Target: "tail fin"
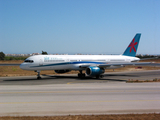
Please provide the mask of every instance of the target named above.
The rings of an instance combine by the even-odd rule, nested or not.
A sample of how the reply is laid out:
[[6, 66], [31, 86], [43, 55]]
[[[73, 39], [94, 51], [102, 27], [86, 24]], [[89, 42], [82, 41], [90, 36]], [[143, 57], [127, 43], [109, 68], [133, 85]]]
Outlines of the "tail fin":
[[137, 33], [127, 48], [123, 54], [123, 55], [135, 57], [137, 51], [140, 38], [141, 34], [139, 33]]

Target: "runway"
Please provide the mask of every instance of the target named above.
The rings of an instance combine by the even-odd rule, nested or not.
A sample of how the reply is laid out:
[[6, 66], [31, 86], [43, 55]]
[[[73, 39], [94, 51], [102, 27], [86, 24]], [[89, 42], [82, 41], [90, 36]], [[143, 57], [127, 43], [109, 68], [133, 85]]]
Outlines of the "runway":
[[0, 77], [0, 116], [36, 116], [59, 115], [68, 115], [100, 114], [105, 114], [138, 113], [147, 113], [160, 112], [160, 82], [150, 83], [126, 83], [126, 80], [131, 79], [135, 79], [144, 80], [149, 79], [160, 78], [160, 71], [140, 71], [138, 72], [124, 72], [106, 73], [104, 78], [99, 80], [91, 78], [82, 79], [78, 79], [76, 75], [68, 75], [50, 76], [44, 75], [41, 80], [36, 80], [36, 76], [16, 77]]

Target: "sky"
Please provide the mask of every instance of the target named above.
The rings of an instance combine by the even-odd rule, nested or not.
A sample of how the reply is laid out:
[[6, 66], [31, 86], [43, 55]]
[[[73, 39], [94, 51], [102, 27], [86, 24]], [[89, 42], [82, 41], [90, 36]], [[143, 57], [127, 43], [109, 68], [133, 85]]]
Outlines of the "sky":
[[138, 49], [137, 54], [160, 54], [160, 1], [158, 0], [0, 0], [0, 50], [6, 54], [16, 54], [41, 53], [42, 51], [46, 51], [51, 54], [59, 53], [72, 54], [78, 53], [87, 54], [122, 54], [125, 50], [137, 32], [138, 33], [142, 33]]

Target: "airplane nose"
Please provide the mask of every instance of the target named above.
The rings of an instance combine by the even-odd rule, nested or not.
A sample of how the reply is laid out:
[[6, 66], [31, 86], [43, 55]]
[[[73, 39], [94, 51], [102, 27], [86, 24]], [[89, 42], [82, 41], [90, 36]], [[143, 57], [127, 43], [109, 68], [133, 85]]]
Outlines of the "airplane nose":
[[25, 66], [22, 62], [22, 64], [20, 64], [20, 68], [23, 69], [25, 68]]
[[20, 66], [21, 70], [23, 67], [23, 65], [21, 63]]

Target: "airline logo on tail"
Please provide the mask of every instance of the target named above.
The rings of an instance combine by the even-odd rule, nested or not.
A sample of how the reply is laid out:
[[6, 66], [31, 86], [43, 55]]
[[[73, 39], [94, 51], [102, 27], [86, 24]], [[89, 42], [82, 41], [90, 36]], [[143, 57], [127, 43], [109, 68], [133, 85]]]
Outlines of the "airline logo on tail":
[[134, 38], [131, 43], [128, 47], [130, 47], [130, 54], [133, 48], [134, 52], [136, 52], [135, 45], [139, 44], [136, 42], [135, 43], [135, 38]]
[[127, 48], [123, 54], [123, 55], [135, 57], [137, 51], [140, 38], [141, 34], [138, 33], [138, 35], [137, 33]]

